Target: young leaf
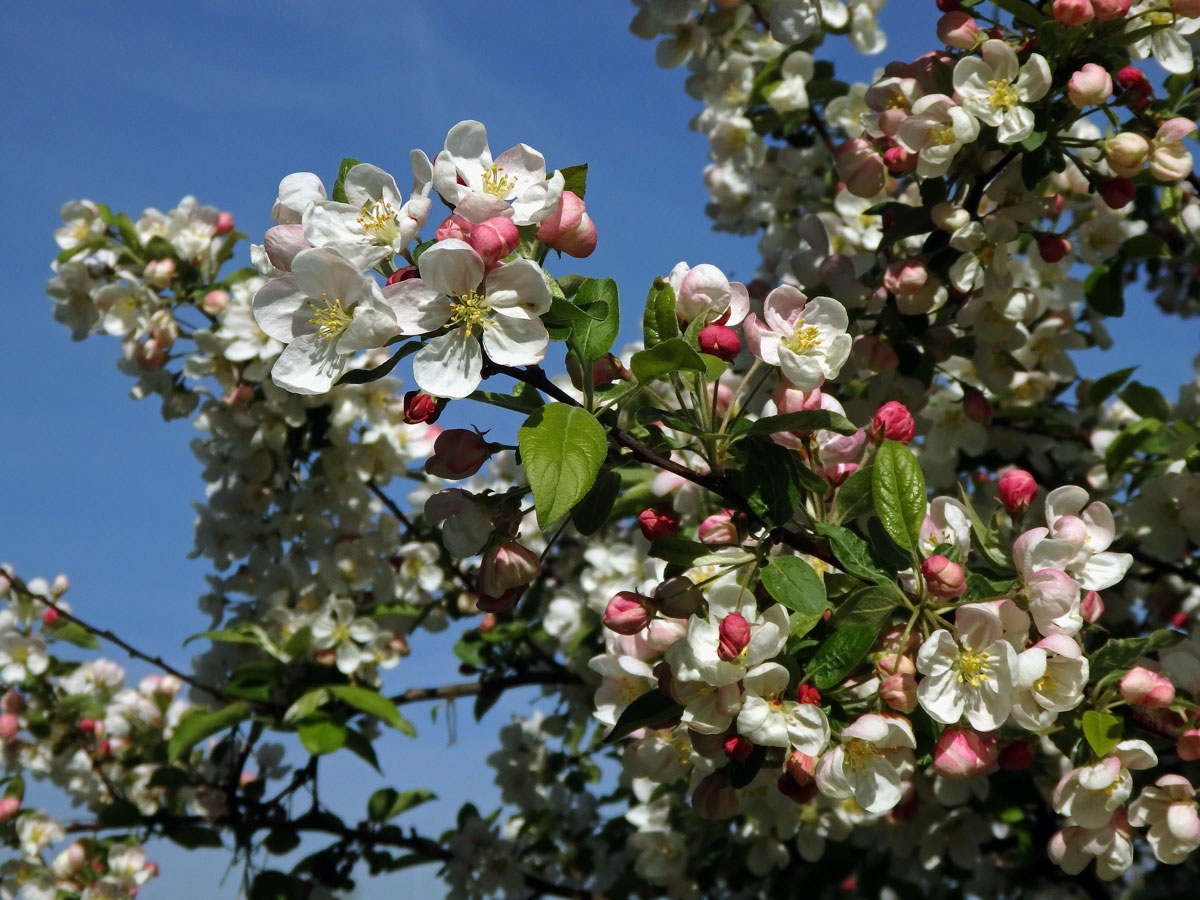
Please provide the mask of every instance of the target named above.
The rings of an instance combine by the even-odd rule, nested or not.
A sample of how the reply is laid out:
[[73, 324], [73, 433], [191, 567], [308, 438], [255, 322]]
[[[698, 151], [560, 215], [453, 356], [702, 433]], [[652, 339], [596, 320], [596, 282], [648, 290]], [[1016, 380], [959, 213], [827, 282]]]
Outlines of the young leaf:
[[563, 190], [572, 192], [582, 200], [586, 192], [586, 185], [588, 169], [588, 164], [584, 163], [566, 167], [559, 170], [564, 179]]
[[343, 158], [339, 166], [338, 174], [331, 191], [331, 199], [336, 202], [344, 203], [348, 202], [344, 186], [345, 179], [350, 170], [361, 162], [359, 160], [351, 158]]
[[660, 278], [656, 278], [648, 294], [643, 315], [643, 336], [644, 346], [648, 349], [662, 342], [679, 336], [679, 329], [675, 313], [676, 299], [674, 291], [670, 284]]
[[753, 511], [771, 525], [782, 525], [791, 520], [802, 503], [805, 488], [811, 489], [809, 479], [816, 479], [822, 492], [826, 484], [805, 468], [799, 459], [799, 455], [764, 438], [752, 436], [745, 440], [745, 462], [736, 479], [739, 489], [745, 496]]
[[1124, 384], [1138, 367], [1134, 366], [1113, 372], [1098, 379], [1092, 385], [1088, 394], [1089, 401], [1094, 405], [1100, 405], [1120, 387]]
[[249, 716], [251, 708], [248, 703], [239, 701], [216, 710], [200, 710], [187, 713], [180, 720], [168, 744], [168, 761], [173, 762], [194, 745], [205, 738], [231, 727]]
[[864, 624], [880, 629], [890, 620], [892, 611], [904, 601], [904, 595], [895, 584], [871, 586], [865, 587], [851, 595], [838, 606], [830, 620], [831, 625], [836, 629], [848, 624]]
[[886, 585], [894, 584], [895, 578], [876, 566], [867, 542], [847, 528], [817, 522], [814, 526], [817, 533], [828, 539], [835, 558], [840, 566], [848, 573], [864, 580]]
[[604, 356], [613, 345], [619, 330], [619, 301], [616, 283], [612, 278], [590, 279], [583, 281], [573, 299], [575, 306], [585, 314], [574, 321], [571, 331], [571, 343], [583, 357], [585, 364]]
[[521, 460], [533, 492], [539, 526], [544, 529], [570, 511], [588, 492], [594, 483], [606, 456], [607, 440], [604, 429], [587, 410], [553, 402], [536, 410], [518, 431], [518, 441]]
[[411, 737], [416, 737], [415, 728], [402, 717], [394, 703], [374, 690], [351, 685], [328, 685], [327, 690], [334, 696], [346, 703], [362, 711], [380, 718], [385, 723]]
[[835, 496], [834, 511], [839, 522], [851, 521], [873, 509], [873, 466], [857, 469], [838, 489]]
[[610, 469], [599, 476], [591, 489], [576, 508], [572, 520], [577, 530], [584, 535], [591, 535], [598, 531], [607, 523], [621, 488], [621, 479], [618, 473]]
[[1110, 317], [1121, 317], [1124, 312], [1124, 275], [1125, 261], [1123, 255], [1119, 253], [1107, 262], [1096, 264], [1086, 278], [1084, 284], [1084, 295], [1088, 306], [1097, 312]]
[[1122, 721], [1114, 716], [1093, 710], [1086, 710], [1082, 716], [1082, 728], [1085, 738], [1097, 757], [1103, 757], [1109, 754], [1121, 740], [1122, 732]]
[[819, 690], [826, 690], [839, 684], [860, 662], [875, 642], [879, 629], [869, 624], [852, 624], [843, 626], [832, 633], [818, 648], [806, 669], [806, 676]]
[[336, 751], [346, 744], [346, 726], [325, 717], [315, 717], [300, 723], [297, 729], [298, 736], [303, 747], [313, 756], [325, 755]]
[[682, 714], [683, 706], [654, 689], [637, 698], [624, 710], [611, 731], [604, 739], [604, 743], [612, 743], [640, 728], [675, 720]]
[[653, 347], [633, 354], [630, 365], [631, 371], [640, 382], [647, 383], [679, 371], [686, 370], [701, 372], [707, 371], [705, 365], [699, 353], [690, 347], [681, 338], [672, 338], [659, 343]]
[[885, 440], [878, 449], [873, 467], [872, 490], [876, 510], [885, 529], [894, 542], [906, 551], [914, 552], [919, 545], [919, 533], [926, 514], [927, 500], [923, 475], [916, 459], [908, 448], [898, 442]]
[[418, 805], [436, 799], [436, 795], [430, 791], [423, 789], [408, 790], [401, 792], [389, 787], [378, 790], [370, 797], [367, 808], [369, 821], [384, 823]]
[[791, 632], [792, 637], [802, 637], [818, 623], [829, 606], [824, 585], [821, 579], [809, 564], [797, 556], [775, 557], [762, 572], [761, 581], [772, 598], [793, 612]]
[[754, 422], [749, 429], [749, 433], [758, 434], [769, 434], [779, 432], [809, 432], [819, 430], [827, 430], [843, 435], [853, 435], [858, 431], [857, 427], [841, 414], [825, 410], [803, 410], [796, 412], [762, 418]]

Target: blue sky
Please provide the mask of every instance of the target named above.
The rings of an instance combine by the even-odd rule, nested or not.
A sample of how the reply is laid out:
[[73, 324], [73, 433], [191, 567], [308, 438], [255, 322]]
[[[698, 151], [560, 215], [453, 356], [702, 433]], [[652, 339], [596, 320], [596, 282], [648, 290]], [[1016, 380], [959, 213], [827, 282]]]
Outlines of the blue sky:
[[[632, 322], [651, 279], [681, 260], [716, 263], [735, 278], [752, 274], [753, 242], [711, 232], [703, 214], [705, 141], [686, 128], [698, 105], [683, 92], [683, 71], [662, 71], [653, 64], [653, 46], [628, 34], [631, 5], [536, 0], [508, 6], [465, 0], [367, 2], [341, 5], [298, 0], [249, 4], [203, 0], [182, 4], [98, 2], [13, 4], [0, 37], [8, 88], [0, 94], [0, 184], [9, 224], [1, 255], [8, 278], [5, 348], [0, 364], [9, 392], [0, 407], [0, 559], [13, 563], [24, 577], [67, 572], [74, 585], [68, 597], [83, 618], [113, 627], [134, 643], [186, 665], [182, 639], [205, 626], [194, 601], [204, 588], [204, 563], [184, 559], [192, 546], [192, 502], [203, 495], [189, 422], [162, 423], [155, 404], [128, 400], [129, 380], [115, 371], [119, 343], [99, 336], [73, 345], [43, 295], [60, 203], [83, 196], [136, 215], [147, 205], [168, 209], [187, 193], [232, 212], [240, 229], [256, 239], [264, 231], [279, 178], [293, 171], [315, 170], [331, 183], [342, 155], [374, 162], [407, 186], [409, 149], [437, 150], [450, 126], [466, 117], [485, 121], [496, 153], [522, 140], [543, 152], [551, 167], [590, 163], [588, 207], [601, 235], [596, 255], [552, 270], [616, 277]], [[411, 711], [426, 735], [419, 743], [391, 737], [379, 750], [386, 769], [402, 788], [431, 784], [446, 800], [420, 814], [430, 831], [447, 826], [460, 799], [494, 797], [485, 760], [496, 727], [508, 720], [503, 705], [478, 730], [461, 704], [457, 744], [448, 747], [444, 712], [433, 727], [424, 708]], [[1122, 349], [1085, 366], [1093, 374], [1152, 360], [1143, 377], [1167, 390], [1190, 378], [1199, 327], [1146, 312], [1147, 300], [1111, 328]], [[144, 896], [233, 897], [238, 882], [220, 854], [185, 854], [164, 845], [157, 853], [164, 875]], [[896, 1], [883, 12], [892, 47], [851, 73], [862, 79], [889, 58], [911, 58], [932, 35], [933, 14], [919, 34], [911, 25], [913, 3]], [[407, 686], [457, 680], [445, 640], [392, 673]], [[331, 785], [354, 811], [377, 784], [353, 759]], [[436, 894], [424, 873], [413, 872], [363, 885], [361, 897], [392, 896], [401, 885], [421, 897]], [[838, 60], [854, 61], [848, 43], [838, 40]]]

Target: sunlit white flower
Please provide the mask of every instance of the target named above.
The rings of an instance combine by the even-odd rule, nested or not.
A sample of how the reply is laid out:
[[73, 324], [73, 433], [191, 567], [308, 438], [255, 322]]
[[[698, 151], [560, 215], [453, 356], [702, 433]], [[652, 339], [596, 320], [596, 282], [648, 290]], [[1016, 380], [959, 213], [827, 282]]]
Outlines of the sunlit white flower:
[[1073, 769], [1063, 775], [1053, 793], [1053, 806], [1056, 811], [1070, 818], [1071, 823], [1087, 828], [1100, 828], [1109, 822], [1113, 815], [1131, 794], [1133, 785], [1129, 769], [1148, 769], [1157, 764], [1157, 756], [1144, 740], [1124, 740], [1117, 744], [1112, 753], [1093, 765]]
[[998, 128], [997, 137], [1001, 143], [1016, 143], [1028, 137], [1033, 131], [1034, 115], [1027, 105], [1042, 98], [1050, 89], [1050, 70], [1045, 58], [1038, 54], [1031, 54], [1024, 66], [1019, 66], [1015, 50], [1006, 41], [994, 39], [983, 43], [980, 56], [966, 56], [958, 61], [953, 71], [953, 85], [965, 110], [984, 123]]
[[747, 672], [743, 680], [745, 695], [737, 722], [738, 732], [755, 743], [767, 746], [786, 747], [791, 746], [810, 756], [817, 756], [829, 742], [830, 727], [821, 707], [811, 703], [802, 703], [785, 697], [790, 676], [786, 668], [779, 664], [767, 662]]
[[845, 308], [834, 299], [827, 297], [806, 298], [799, 290], [789, 285], [783, 285], [773, 290], [764, 301], [763, 320], [752, 313], [746, 318], [743, 327], [751, 352], [768, 364], [779, 367], [783, 376], [797, 388], [810, 390], [837, 376], [849, 355], [852, 339], [847, 333], [848, 317]]
[[1142, 792], [1129, 806], [1129, 823], [1137, 827], [1148, 826], [1147, 838], [1157, 859], [1168, 864], [1179, 864], [1200, 846], [1200, 817], [1197, 813], [1196, 791], [1183, 775], [1167, 774], [1158, 778], [1154, 785], [1144, 788]]
[[840, 733], [841, 742], [821, 756], [816, 771], [816, 780], [821, 793], [836, 799], [854, 798], [862, 809], [870, 813], [883, 813], [895, 807], [903, 797], [903, 782], [912, 775], [915, 765], [913, 750], [917, 746], [909, 721], [899, 716], [867, 714], [861, 717]]
[[1089, 664], [1075, 640], [1063, 634], [1057, 634], [1045, 638], [1017, 656], [1016, 690], [1014, 694], [1011, 715], [1016, 723], [1033, 732], [1042, 732], [1051, 726], [1059, 713], [1075, 708], [1082, 701], [1089, 674]]
[[1012, 645], [1004, 639], [999, 615], [973, 616], [968, 627], [960, 614], [958, 618], [959, 636], [957, 641], [945, 628], [937, 630], [922, 644], [917, 657], [917, 670], [927, 676], [919, 682], [917, 691], [919, 703], [933, 719], [946, 724], [956, 724], [965, 714], [972, 727], [980, 731], [994, 731], [1008, 718], [1016, 659]]

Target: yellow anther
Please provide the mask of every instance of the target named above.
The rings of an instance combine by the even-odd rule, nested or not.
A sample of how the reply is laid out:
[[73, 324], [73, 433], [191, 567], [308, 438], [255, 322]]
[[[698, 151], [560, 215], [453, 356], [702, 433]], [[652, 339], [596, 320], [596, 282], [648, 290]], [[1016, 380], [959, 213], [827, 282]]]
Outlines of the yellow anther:
[[490, 322], [492, 313], [491, 309], [486, 305], [485, 296], [474, 290], [466, 294], [451, 298], [451, 316], [448, 325], [452, 326], [456, 324], [461, 325], [471, 330], [477, 327], [486, 330]]
[[945, 146], [954, 144], [957, 139], [953, 126], [947, 123], [941, 125], [931, 131], [930, 138], [934, 144]]
[[382, 243], [389, 245], [401, 236], [401, 229], [397, 214], [386, 201], [372, 201], [368, 200], [361, 208], [357, 222], [366, 231]]
[[785, 347], [797, 354], [802, 354], [820, 345], [821, 341], [819, 329], [814, 326], [806, 326], [802, 318], [797, 323], [792, 335], [782, 342]]
[[843, 745], [845, 765], [860, 770], [866, 768], [870, 761], [880, 754], [879, 748], [871, 742], [854, 737]]
[[1019, 99], [1015, 90], [1007, 79], [987, 81], [987, 87], [992, 91], [989, 101], [992, 106], [1003, 111], [1007, 111], [1019, 104]]
[[329, 299], [327, 294], [323, 292], [321, 296], [322, 304], [319, 306], [310, 300], [307, 305], [313, 310], [314, 316], [307, 321], [317, 329], [317, 339], [323, 339], [334, 340], [346, 329], [352, 320], [352, 315], [344, 309], [339, 298]]
[[482, 177], [482, 187], [484, 192], [500, 198], [506, 198], [509, 193], [516, 185], [516, 179], [500, 174], [505, 170], [493, 163], [488, 169], [484, 170]]
[[983, 652], [968, 650], [963, 650], [960, 654], [956, 664], [959, 681], [967, 683], [972, 687], [977, 687], [985, 681], [991, 668], [991, 661], [989, 656]]

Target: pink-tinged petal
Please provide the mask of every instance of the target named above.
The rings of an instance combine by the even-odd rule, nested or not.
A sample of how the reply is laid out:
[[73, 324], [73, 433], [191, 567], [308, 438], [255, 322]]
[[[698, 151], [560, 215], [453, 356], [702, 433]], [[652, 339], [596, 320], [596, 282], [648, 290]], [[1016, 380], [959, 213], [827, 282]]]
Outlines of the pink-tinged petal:
[[1179, 840], [1191, 843], [1200, 842], [1200, 818], [1194, 804], [1173, 803], [1168, 808], [1166, 820], [1169, 829], [1172, 835]]
[[466, 397], [477, 388], [481, 379], [482, 353], [478, 341], [464, 328], [458, 328], [446, 334], [432, 339], [414, 356], [413, 367], [414, 379], [422, 390], [433, 396], [454, 399]]
[[742, 329], [748, 347], [753, 355], [771, 365], [777, 365], [778, 358], [776, 354], [773, 360], [766, 360], [762, 352], [762, 341], [764, 334], [771, 333], [765, 325], [753, 312], [745, 317]]
[[1036, 570], [1033, 560], [1033, 553], [1037, 546], [1046, 538], [1049, 533], [1048, 529], [1039, 527], [1032, 529], [1021, 534], [1014, 542], [1012, 552], [1014, 563], [1017, 569], [1026, 580], [1032, 576]]
[[749, 311], [749, 296], [747, 287], [743, 284], [738, 282], [729, 282], [730, 300], [728, 308], [728, 316], [724, 324], [732, 328], [743, 322]]
[[284, 276], [267, 282], [255, 295], [253, 302], [254, 317], [262, 331], [271, 337], [286, 343], [293, 341], [299, 334], [312, 334], [316, 329], [307, 322], [312, 314], [308, 305], [309, 297], [299, 289], [293, 276]]
[[973, 603], [959, 607], [955, 614], [955, 626], [963, 645], [974, 650], [979, 650], [992, 644], [1000, 638], [1004, 631], [998, 606], [991, 603]]
[[1163, 123], [1159, 128], [1155, 137], [1155, 141], [1160, 144], [1172, 143], [1183, 140], [1197, 130], [1196, 122], [1184, 117], [1175, 117]]
[[401, 334], [410, 335], [427, 333], [441, 327], [450, 319], [451, 305], [444, 294], [435, 290], [421, 279], [410, 279], [381, 288], [382, 302], [392, 310]]
[[538, 316], [549, 310], [552, 299], [545, 277], [540, 267], [532, 260], [519, 259], [494, 269], [486, 278], [486, 291], [487, 305], [501, 315], [516, 315], [521, 317]]
[[770, 292], [764, 302], [764, 318], [768, 327], [777, 333], [790, 335], [794, 329], [795, 323], [804, 316], [807, 299], [803, 293], [791, 285], [781, 285]]
[[1065, 516], [1079, 516], [1089, 498], [1087, 491], [1080, 487], [1072, 485], [1068, 485], [1056, 489], [1050, 492], [1045, 501], [1045, 514], [1047, 523], [1052, 525], [1059, 519]]
[[500, 365], [519, 366], [539, 364], [544, 358], [548, 342], [548, 335], [544, 325], [539, 318], [526, 319], [515, 317], [495, 317], [483, 333], [483, 344], [490, 358]]
[[271, 375], [274, 382], [285, 389], [297, 394], [314, 395], [327, 393], [344, 371], [348, 357], [337, 352], [334, 342], [319, 338], [314, 333], [299, 336], [284, 349], [273, 365]]
[[434, 290], [443, 295], [464, 295], [476, 290], [482, 280], [484, 272], [484, 261], [464, 240], [448, 239], [439, 242], [425, 251], [419, 258], [418, 266], [422, 280]]
[[1102, 591], [1119, 583], [1131, 566], [1133, 559], [1131, 555], [1126, 553], [1102, 552], [1094, 555], [1086, 562], [1083, 568], [1078, 574], [1080, 584], [1086, 590]]
[[1097, 553], [1107, 550], [1115, 536], [1115, 522], [1110, 509], [1104, 503], [1097, 501], [1086, 507], [1081, 513], [1081, 517], [1087, 528], [1087, 547], [1093, 553]]
[[539, 152], [526, 144], [522, 143], [498, 155], [494, 161], [502, 176], [512, 180], [514, 187], [506, 194], [507, 198], [519, 193], [529, 186], [546, 180], [545, 157]]
[[303, 213], [311, 203], [326, 199], [327, 195], [321, 179], [314, 173], [302, 172], [288, 175], [280, 182], [277, 200], [271, 212], [272, 219], [279, 224], [296, 224], [301, 222]]
[[336, 341], [338, 353], [349, 354], [361, 350], [371, 349], [385, 346], [389, 340], [398, 333], [396, 322], [390, 309], [361, 305], [355, 311], [353, 319]]
[[450, 129], [445, 140], [444, 148], [458, 160], [470, 160], [482, 169], [487, 168], [492, 162], [485, 126], [476, 120], [463, 120]]
[[1122, 767], [1121, 762], [1116, 756], [1109, 756], [1092, 766], [1085, 767], [1080, 770], [1078, 780], [1081, 787], [1088, 791], [1102, 791], [1109, 787], [1119, 777]]
[[492, 218], [512, 215], [512, 207], [504, 200], [489, 194], [477, 191], [473, 191], [462, 196], [455, 206], [455, 214], [461, 216], [474, 224], [478, 224]]
[[393, 176], [376, 166], [364, 163], [360, 163], [349, 170], [344, 181], [345, 194], [350, 205], [360, 210], [363, 205], [370, 202], [381, 201], [391, 205], [394, 211], [398, 211], [402, 205], [403, 201]]
[[303, 226], [299, 224], [276, 225], [265, 232], [263, 243], [264, 250], [271, 264], [278, 269], [286, 272], [291, 270], [292, 261], [298, 253], [314, 246], [304, 237]]
[[1011, 83], [1016, 80], [1019, 70], [1018, 58], [1015, 51], [1005, 40], [993, 39], [984, 42], [981, 48], [981, 56], [991, 69], [990, 79], [998, 80], [1005, 79]]
[[862, 740], [878, 745], [886, 741], [889, 736], [890, 729], [887, 721], [884, 716], [873, 714], [865, 714], [842, 730], [841, 737]]
[[1036, 643], [1034, 647], [1055, 653], [1067, 659], [1078, 660], [1082, 658], [1082, 650], [1076, 640], [1066, 634], [1051, 634]]

